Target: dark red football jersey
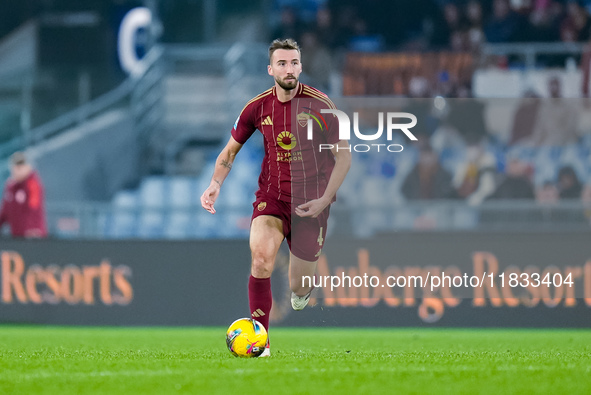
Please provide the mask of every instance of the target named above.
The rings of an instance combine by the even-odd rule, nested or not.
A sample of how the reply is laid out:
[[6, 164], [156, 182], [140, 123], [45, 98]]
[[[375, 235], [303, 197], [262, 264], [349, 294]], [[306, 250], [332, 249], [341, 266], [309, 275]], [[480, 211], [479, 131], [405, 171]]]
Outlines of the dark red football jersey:
[[36, 237], [46, 237], [47, 233], [44, 204], [44, 193], [42, 184], [40, 178], [36, 172], [32, 172], [24, 181], [16, 182], [11, 179], [7, 181], [3, 195], [0, 211], [0, 226], [4, 223], [8, 223], [13, 237], [24, 237], [33, 235]]
[[[257, 129], [262, 133], [264, 140], [264, 154], [259, 181], [259, 191], [272, 198], [298, 204], [321, 197], [324, 193], [334, 165], [334, 158], [330, 149], [319, 150], [320, 144], [336, 144], [339, 140], [338, 123], [334, 114], [321, 114], [321, 109], [336, 109], [331, 100], [323, 93], [300, 82], [296, 95], [290, 101], [283, 103], [278, 100], [274, 87], [260, 94], [248, 102], [237, 119], [232, 131], [233, 138], [240, 144], [244, 144]], [[313, 139], [308, 141], [307, 130], [308, 118], [313, 120]]]

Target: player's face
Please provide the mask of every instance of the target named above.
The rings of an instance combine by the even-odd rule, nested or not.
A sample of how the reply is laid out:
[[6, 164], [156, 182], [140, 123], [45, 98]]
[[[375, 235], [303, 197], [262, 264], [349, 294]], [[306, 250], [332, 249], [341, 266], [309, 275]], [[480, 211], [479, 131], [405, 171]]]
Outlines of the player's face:
[[293, 50], [278, 49], [273, 52], [272, 61], [268, 68], [269, 75], [273, 76], [278, 85], [285, 90], [293, 90], [297, 85], [299, 76], [302, 72], [302, 68], [299, 51]]

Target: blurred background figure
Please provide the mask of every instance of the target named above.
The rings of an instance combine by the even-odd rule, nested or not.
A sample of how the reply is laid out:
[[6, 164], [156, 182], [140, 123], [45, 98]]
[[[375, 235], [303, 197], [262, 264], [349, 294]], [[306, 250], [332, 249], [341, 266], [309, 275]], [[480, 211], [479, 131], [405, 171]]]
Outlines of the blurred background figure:
[[496, 168], [495, 158], [491, 154], [486, 152], [482, 145], [474, 145], [467, 148], [466, 160], [458, 166], [453, 177], [453, 185], [458, 198], [465, 199], [468, 204], [474, 206], [480, 204], [495, 191], [496, 184], [495, 180]]
[[280, 22], [276, 29], [274, 29], [270, 38], [272, 40], [278, 38], [292, 38], [299, 42], [300, 38], [301, 28], [300, 29], [301, 24], [298, 23], [297, 15], [292, 7], [286, 6], [281, 10], [280, 15]]
[[329, 91], [330, 75], [334, 68], [331, 55], [324, 43], [320, 42], [315, 32], [308, 31], [302, 34], [301, 46], [304, 53], [302, 58], [303, 74], [302, 82], [316, 87], [323, 92]]
[[531, 179], [532, 168], [528, 164], [516, 158], [513, 158], [508, 161], [505, 178], [499, 183], [497, 188], [490, 197], [490, 199], [534, 199], [534, 190]]
[[559, 192], [554, 182], [550, 181], [545, 181], [541, 186], [536, 189], [535, 195], [537, 203], [544, 205], [553, 205], [558, 203], [560, 197]]
[[579, 137], [577, 133], [578, 119], [578, 111], [575, 102], [563, 98], [561, 79], [557, 76], [551, 76], [548, 81], [548, 89], [551, 100], [542, 100], [541, 105], [535, 126], [530, 139], [530, 143], [535, 146], [560, 146], [577, 143]]
[[571, 166], [565, 166], [560, 169], [558, 174], [557, 185], [560, 199], [579, 199], [581, 196], [582, 186], [574, 170]]
[[447, 199], [452, 196], [452, 191], [451, 176], [446, 170], [441, 167], [437, 153], [433, 151], [429, 143], [420, 145], [418, 162], [407, 176], [403, 183], [401, 191], [405, 198], [409, 200], [422, 200]]
[[485, 40], [485, 37], [483, 29], [483, 17], [482, 6], [480, 2], [475, 0], [470, 0], [466, 6], [466, 15], [468, 23], [467, 31], [468, 47], [471, 51], [476, 52], [480, 50], [481, 46]]
[[520, 102], [513, 118], [508, 144], [512, 145], [522, 141], [530, 137], [533, 132], [539, 112], [540, 102], [539, 97], [533, 90], [529, 89], [524, 94], [523, 98]]
[[27, 161], [25, 155], [21, 152], [16, 152], [11, 157], [11, 176], [6, 183], [2, 199], [2, 204], [0, 210], [0, 228], [4, 224], [9, 224], [11, 237], [41, 238], [47, 236], [44, 202], [44, 192], [42, 183], [38, 174]]
[[505, 42], [509, 42], [513, 40], [515, 35], [519, 28], [519, 21], [518, 17], [511, 9], [508, 0], [494, 0], [493, 5], [493, 14], [486, 26], [484, 30], [487, 41], [492, 43]]

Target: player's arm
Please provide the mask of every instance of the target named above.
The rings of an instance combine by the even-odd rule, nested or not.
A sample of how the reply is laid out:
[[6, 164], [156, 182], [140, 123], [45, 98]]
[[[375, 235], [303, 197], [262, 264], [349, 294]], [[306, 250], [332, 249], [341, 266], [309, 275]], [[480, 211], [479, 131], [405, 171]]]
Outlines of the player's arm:
[[201, 203], [203, 208], [213, 214], [215, 214], [214, 204], [219, 195], [222, 184], [228, 175], [232, 167], [232, 165], [236, 156], [242, 147], [242, 144], [239, 143], [231, 136], [228, 142], [219, 155], [216, 160], [214, 171], [209, 187], [204, 192], [201, 197]]
[[326, 207], [330, 205], [333, 199], [344, 180], [351, 166], [351, 153], [348, 147], [349, 145], [347, 140], [340, 140], [332, 150], [332, 152], [335, 158], [335, 165], [328, 182], [327, 187], [322, 197], [310, 201], [296, 207], [295, 211], [298, 216], [303, 217], [309, 217], [316, 218]]

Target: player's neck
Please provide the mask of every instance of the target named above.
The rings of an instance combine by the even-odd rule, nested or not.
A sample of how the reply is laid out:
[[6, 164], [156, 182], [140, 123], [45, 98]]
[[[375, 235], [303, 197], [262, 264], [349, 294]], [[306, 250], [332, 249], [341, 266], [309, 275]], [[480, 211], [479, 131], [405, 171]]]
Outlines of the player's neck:
[[290, 90], [286, 90], [281, 87], [276, 83], [275, 86], [276, 94], [279, 101], [283, 103], [290, 101], [297, 93], [299, 89], [300, 84], [299, 80], [295, 88]]

